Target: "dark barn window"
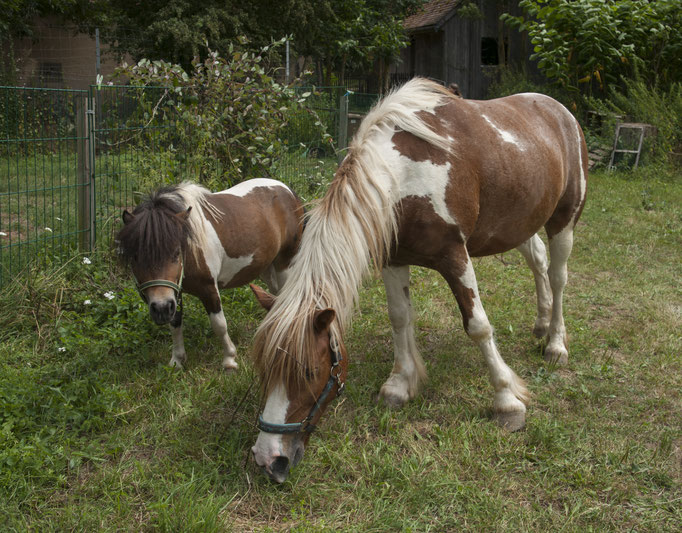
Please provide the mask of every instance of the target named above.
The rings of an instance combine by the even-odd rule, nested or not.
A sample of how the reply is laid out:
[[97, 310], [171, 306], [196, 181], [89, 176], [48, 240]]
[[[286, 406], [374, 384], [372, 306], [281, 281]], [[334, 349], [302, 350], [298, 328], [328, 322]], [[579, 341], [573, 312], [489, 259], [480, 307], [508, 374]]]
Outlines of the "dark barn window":
[[498, 42], [496, 38], [488, 37], [483, 37], [481, 40], [481, 65], [499, 65], [498, 46]]
[[51, 83], [62, 83], [63, 79], [62, 72], [62, 64], [57, 62], [40, 62], [39, 72], [40, 80], [44, 82]]

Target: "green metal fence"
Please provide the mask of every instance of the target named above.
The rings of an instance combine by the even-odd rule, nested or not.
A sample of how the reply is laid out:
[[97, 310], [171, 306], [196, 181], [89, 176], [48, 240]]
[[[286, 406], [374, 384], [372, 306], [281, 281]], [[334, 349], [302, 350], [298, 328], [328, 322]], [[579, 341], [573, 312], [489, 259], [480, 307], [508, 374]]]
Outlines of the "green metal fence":
[[79, 240], [89, 239], [90, 230], [79, 213], [79, 198], [84, 190], [82, 150], [84, 146], [86, 131], [85, 107], [87, 91], [0, 87], [0, 287], [31, 262], [48, 263], [57, 260], [77, 247]]
[[[184, 126], [175, 117], [171, 106], [158, 108], [150, 115], [149, 102], [160, 102], [163, 88], [145, 88], [125, 86], [93, 86], [87, 91], [0, 87], [0, 288], [29, 265], [56, 263], [74, 255], [79, 250], [90, 250], [96, 239], [109, 244], [123, 209], [133, 207], [151, 185], [197, 179], [197, 169], [192, 167], [192, 157], [166, 157], [169, 149], [181, 154], [183, 149], [177, 131]], [[356, 113], [365, 111], [377, 96], [349, 94], [343, 87], [296, 89], [310, 94], [307, 100], [308, 112], [291, 115], [281, 135], [287, 148], [279, 155], [270, 175], [287, 183], [307, 200], [332, 174], [346, 141], [349, 107]], [[332, 138], [322, 138], [318, 132], [320, 123]]]

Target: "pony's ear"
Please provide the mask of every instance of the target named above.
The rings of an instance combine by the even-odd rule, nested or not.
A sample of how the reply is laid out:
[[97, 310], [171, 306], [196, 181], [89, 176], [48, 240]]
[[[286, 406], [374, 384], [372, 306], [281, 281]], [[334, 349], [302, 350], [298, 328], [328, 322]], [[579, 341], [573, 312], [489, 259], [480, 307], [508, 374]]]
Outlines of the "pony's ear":
[[271, 309], [275, 302], [275, 297], [257, 285], [251, 283], [250, 287], [262, 307], [268, 311]]
[[190, 205], [185, 211], [181, 211], [175, 215], [183, 221], [186, 221], [188, 218], [192, 208]]
[[330, 325], [337, 315], [334, 309], [329, 308], [322, 310], [316, 311], [314, 316], [313, 323], [314, 328], [316, 332], [320, 333], [329, 329]]
[[135, 217], [135, 216], [126, 209], [126, 210], [123, 211], [122, 216], [123, 221], [125, 225], [126, 225], [133, 221]]

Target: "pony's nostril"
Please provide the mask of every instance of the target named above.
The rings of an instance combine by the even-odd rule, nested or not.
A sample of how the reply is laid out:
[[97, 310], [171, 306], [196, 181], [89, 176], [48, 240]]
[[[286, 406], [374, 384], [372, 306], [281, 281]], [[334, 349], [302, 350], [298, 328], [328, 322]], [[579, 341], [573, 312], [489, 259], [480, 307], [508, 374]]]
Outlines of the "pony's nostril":
[[171, 317], [174, 314], [175, 310], [175, 305], [176, 305], [174, 300], [170, 300], [169, 302], [168, 300], [167, 307], [168, 313]]
[[289, 459], [284, 456], [278, 456], [272, 463], [270, 466], [271, 477], [276, 481], [280, 483], [284, 481], [288, 475], [289, 467]]
[[150, 303], [150, 310], [155, 313], [158, 313], [159, 309], [158, 303], [153, 301], [153, 302]]

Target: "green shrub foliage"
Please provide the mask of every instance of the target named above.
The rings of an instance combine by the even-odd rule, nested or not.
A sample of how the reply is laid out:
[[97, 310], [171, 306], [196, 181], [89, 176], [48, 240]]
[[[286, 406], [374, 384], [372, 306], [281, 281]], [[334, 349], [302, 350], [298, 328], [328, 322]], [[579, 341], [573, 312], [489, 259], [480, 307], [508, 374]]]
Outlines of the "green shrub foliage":
[[503, 15], [503, 20], [519, 30], [528, 32], [534, 49], [531, 59], [537, 60], [540, 69], [550, 82], [574, 89], [586, 87], [588, 91], [607, 92], [610, 84], [617, 84], [622, 77], [629, 77], [638, 70], [646, 75], [645, 81], [651, 86], [655, 84], [666, 86], [682, 78], [682, 5], [679, 0], [615, 0], [607, 2], [603, 0], [522, 0], [519, 4], [524, 10], [524, 16]]
[[[196, 57], [192, 62], [192, 70], [188, 73], [180, 65], [144, 59], [132, 66], [124, 66], [117, 75], [128, 78], [130, 85], [147, 88], [157, 86], [164, 89], [160, 92], [140, 90], [142, 118], [149, 122], [160, 119], [173, 122], [175, 127], [169, 129], [163, 145], [169, 146], [164, 167], [171, 169], [190, 166], [195, 179], [209, 186], [233, 185], [248, 178], [268, 176], [279, 163], [279, 156], [288, 150], [286, 131], [290, 118], [309, 111], [302, 105], [312, 93], [297, 91], [276, 81], [273, 70], [268, 67], [268, 57], [274, 48], [283, 45], [284, 39], [255, 51], [246, 49], [246, 40], [242, 39], [238, 45], [230, 45], [225, 58], [212, 50], [204, 61]], [[330, 138], [322, 132], [325, 126], [318, 120], [313, 120], [314, 125], [325, 139]]]

